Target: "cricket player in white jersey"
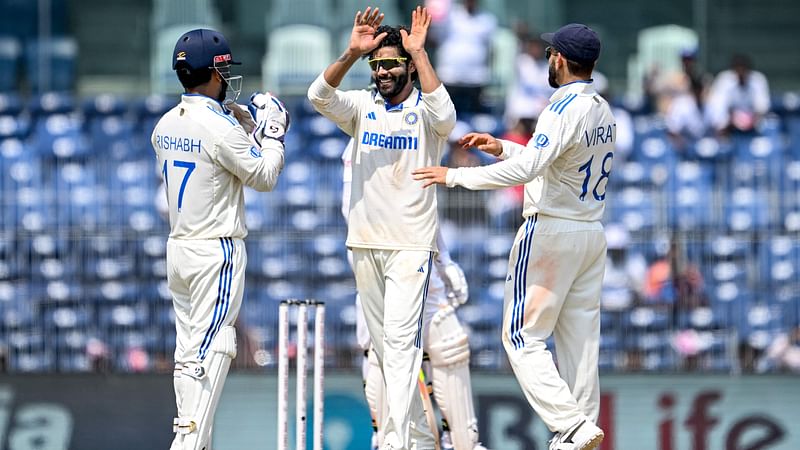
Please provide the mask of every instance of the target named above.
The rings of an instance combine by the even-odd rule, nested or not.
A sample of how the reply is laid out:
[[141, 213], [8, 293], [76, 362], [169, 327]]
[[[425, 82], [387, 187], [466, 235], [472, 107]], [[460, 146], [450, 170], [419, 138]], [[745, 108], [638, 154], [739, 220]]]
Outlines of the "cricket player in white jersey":
[[229, 110], [223, 103], [230, 89], [233, 102], [240, 92], [241, 76], [231, 76], [230, 66], [234, 63], [229, 45], [222, 34], [209, 29], [196, 29], [181, 35], [173, 51], [173, 66], [185, 90], [180, 103], [161, 118], [153, 130], [152, 143], [165, 184], [171, 231], [167, 245], [167, 275], [176, 315], [176, 339], [174, 381], [178, 416], [173, 421], [175, 436], [170, 450], [202, 450], [210, 448], [214, 415], [231, 361], [236, 355], [236, 340], [233, 325], [239, 311], [243, 294], [246, 259], [243, 184], [262, 192], [274, 188], [284, 164], [283, 138], [289, 121], [285, 108], [267, 93], [252, 96], [250, 108], [257, 120], [251, 137], [236, 118], [251, 125], [248, 112], [232, 103]]
[[[354, 139], [352, 179], [347, 245], [353, 252], [355, 278], [375, 354], [387, 387], [388, 417], [380, 424], [384, 437], [384, 449], [433, 449], [435, 445], [431, 429], [427, 424], [417, 386], [417, 379], [422, 362], [423, 312], [436, 245], [438, 218], [435, 191], [421, 189], [422, 183], [414, 182], [411, 171], [440, 162], [448, 136], [455, 124], [455, 109], [447, 92], [433, 70], [424, 46], [431, 18], [426, 9], [419, 7], [412, 13], [411, 29], [380, 26], [383, 16], [376, 8], [356, 13], [348, 49], [310, 85], [308, 96], [314, 107]], [[364, 55], [368, 56], [377, 92], [364, 90], [343, 92], [337, 89], [347, 71]], [[420, 84], [420, 91], [412, 83], [417, 77]]]
[[[436, 166], [415, 171], [415, 177], [429, 185], [436, 183], [475, 189], [492, 189], [525, 184], [524, 223], [519, 230], [510, 254], [506, 287], [502, 339], [515, 374], [528, 400], [545, 424], [556, 433], [550, 444], [550, 450], [589, 450], [599, 446], [605, 435], [597, 425], [600, 398], [598, 368], [600, 325], [600, 297], [607, 245], [601, 223], [606, 197], [606, 188], [614, 155], [615, 121], [608, 104], [593, 88], [591, 74], [600, 52], [600, 40], [594, 31], [582, 24], [570, 24], [541, 37], [548, 43], [549, 81], [557, 90], [551, 97], [551, 102], [541, 115], [531, 140], [524, 146], [497, 139], [487, 134], [469, 133], [460, 140], [464, 147], [474, 146], [505, 161], [483, 167], [450, 169]], [[545, 341], [552, 333], [555, 337], [558, 370], [546, 348]]]
[[[451, 258], [440, 232], [437, 231], [437, 252], [432, 266], [423, 319], [423, 349], [429, 360], [429, 366], [425, 370], [428, 374], [428, 380], [433, 386], [433, 395], [443, 414], [443, 430], [441, 441], [441, 450], [486, 450], [479, 442], [478, 425], [475, 415], [469, 368], [470, 352], [467, 335], [454, 310], [469, 299], [469, 289], [463, 269]], [[379, 366], [370, 371], [370, 365], [376, 365], [377, 359], [368, 355], [371, 346], [365, 318], [361, 309], [360, 297], [356, 295], [356, 332], [358, 345], [365, 353], [362, 370], [367, 400], [374, 419], [383, 415], [378, 405], [385, 402], [385, 389]], [[342, 212], [346, 222], [348, 218], [352, 176], [352, 156], [353, 138], [342, 153], [343, 169]], [[373, 449], [381, 440], [376, 432], [373, 437]], [[352, 254], [348, 250], [348, 258], [352, 264]]]

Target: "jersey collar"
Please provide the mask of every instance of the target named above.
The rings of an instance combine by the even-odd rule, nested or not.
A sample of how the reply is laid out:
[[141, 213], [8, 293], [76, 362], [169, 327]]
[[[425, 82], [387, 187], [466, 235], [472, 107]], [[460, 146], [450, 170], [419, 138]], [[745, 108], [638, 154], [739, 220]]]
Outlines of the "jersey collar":
[[402, 111], [406, 108], [417, 106], [421, 100], [422, 93], [416, 87], [412, 87], [412, 90], [407, 98], [402, 102], [398, 104], [392, 104], [383, 98], [377, 90], [373, 91], [373, 101], [377, 104], [383, 104], [387, 112], [398, 111]]
[[217, 100], [207, 96], [201, 94], [193, 93], [184, 93], [181, 97], [183, 103], [191, 105], [203, 106], [207, 106], [213, 109], [218, 112], [228, 114], [229, 110], [225, 107]]
[[596, 94], [592, 78], [588, 80], [580, 80], [571, 82], [559, 87], [550, 97], [550, 102], [552, 103], [563, 98], [568, 94], [574, 93], [577, 94]]

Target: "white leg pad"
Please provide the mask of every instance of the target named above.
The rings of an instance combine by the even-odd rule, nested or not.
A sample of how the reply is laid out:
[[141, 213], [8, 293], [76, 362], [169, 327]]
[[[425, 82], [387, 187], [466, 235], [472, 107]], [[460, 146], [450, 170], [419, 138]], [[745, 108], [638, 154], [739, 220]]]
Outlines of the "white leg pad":
[[386, 394], [385, 383], [380, 363], [374, 350], [370, 348], [368, 356], [369, 364], [369, 369], [367, 375], [365, 389], [365, 393], [372, 416], [377, 426], [378, 432], [378, 445], [383, 445], [382, 425], [388, 416], [388, 406], [386, 398]]
[[478, 443], [479, 439], [472, 394], [469, 367], [470, 353], [467, 336], [452, 307], [448, 306], [437, 311], [432, 320], [428, 336], [428, 351], [432, 368], [433, 393], [442, 413], [448, 423], [454, 450], [472, 450]]
[[190, 362], [184, 364], [180, 374], [180, 378], [176, 379], [176, 392], [181, 392], [179, 403], [179, 416], [173, 421], [173, 430], [177, 434], [172, 448], [183, 450], [207, 450], [210, 446], [214, 416], [230, 366], [232, 359], [236, 357], [237, 351], [235, 329], [231, 326], [225, 326], [220, 329], [211, 345], [209, 355], [202, 363]]

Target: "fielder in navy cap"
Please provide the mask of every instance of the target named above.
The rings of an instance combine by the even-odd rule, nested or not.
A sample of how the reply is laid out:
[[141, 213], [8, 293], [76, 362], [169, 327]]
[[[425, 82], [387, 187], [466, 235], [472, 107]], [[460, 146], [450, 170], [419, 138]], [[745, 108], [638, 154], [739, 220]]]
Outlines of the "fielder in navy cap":
[[[601, 48], [600, 40], [596, 32], [587, 26], [582, 24], [573, 23], [564, 26], [555, 32], [542, 34], [541, 38], [550, 45], [546, 50], [546, 56], [550, 64], [549, 84], [556, 89], [564, 83], [560, 78], [565, 78], [558, 72], [565, 72], [580, 79], [590, 79], [595, 63], [599, 56]], [[554, 62], [550, 59], [554, 54], [556, 58]]]
[[[173, 68], [185, 89], [189, 90], [213, 81], [219, 82], [219, 88], [212, 87], [219, 92], [212, 96], [222, 103], [226, 98], [233, 103], [241, 93], [242, 75], [232, 76], [230, 66], [241, 64], [233, 60], [230, 47], [224, 36], [219, 32], [208, 29], [196, 29], [184, 33], [177, 41], [173, 54]], [[214, 73], [218, 74], [218, 79], [213, 77]]]

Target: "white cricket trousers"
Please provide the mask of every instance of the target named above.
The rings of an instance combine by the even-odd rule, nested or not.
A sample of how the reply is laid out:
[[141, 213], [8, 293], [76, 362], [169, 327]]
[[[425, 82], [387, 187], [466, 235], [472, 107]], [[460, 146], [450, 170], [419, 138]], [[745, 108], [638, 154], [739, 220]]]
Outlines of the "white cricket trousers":
[[167, 271], [168, 285], [172, 295], [176, 318], [176, 347], [174, 357], [176, 363], [202, 362], [208, 354], [212, 342], [222, 326], [233, 326], [239, 312], [243, 296], [245, 267], [247, 262], [247, 256], [243, 240], [231, 238], [220, 238], [205, 240], [189, 240], [169, 239], [167, 245]]
[[386, 387], [386, 397], [388, 405], [388, 418], [380, 425], [384, 436], [384, 448], [408, 450], [430, 450], [434, 448], [433, 435], [427, 423], [417, 385], [422, 359], [424, 307], [432, 268], [432, 252], [428, 251], [353, 248], [354, 270], [357, 288], [374, 350], [381, 366]]
[[[561, 219], [536, 214], [527, 218], [517, 233], [509, 258], [508, 275], [505, 290], [502, 340], [517, 379], [526, 397], [537, 414], [552, 432], [563, 432], [586, 416], [596, 423], [599, 415], [600, 398], [598, 368], [600, 328], [600, 301], [606, 254], [606, 242], [602, 224]], [[558, 369], [544, 342], [553, 334], [558, 364]]]

